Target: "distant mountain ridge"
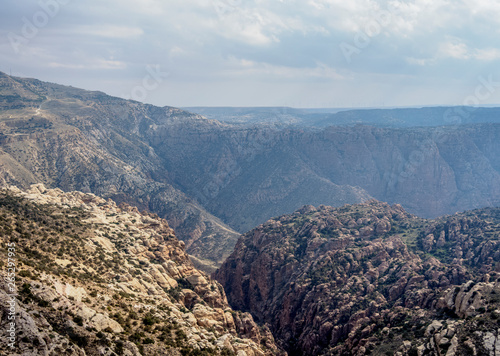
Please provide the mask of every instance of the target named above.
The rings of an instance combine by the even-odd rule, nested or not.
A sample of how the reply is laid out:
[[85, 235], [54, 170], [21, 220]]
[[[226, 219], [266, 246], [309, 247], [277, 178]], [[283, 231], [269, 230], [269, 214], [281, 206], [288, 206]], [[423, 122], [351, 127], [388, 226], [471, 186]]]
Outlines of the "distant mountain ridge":
[[279, 127], [299, 127], [305, 129], [320, 129], [330, 126], [370, 125], [380, 127], [406, 128], [423, 126], [430, 127], [448, 125], [487, 123], [500, 123], [500, 108], [496, 107], [436, 106], [435, 107], [407, 108], [374, 108], [358, 109], [348, 108], [300, 109], [285, 107], [188, 107], [184, 109], [212, 119], [241, 126], [248, 126], [263, 125]]

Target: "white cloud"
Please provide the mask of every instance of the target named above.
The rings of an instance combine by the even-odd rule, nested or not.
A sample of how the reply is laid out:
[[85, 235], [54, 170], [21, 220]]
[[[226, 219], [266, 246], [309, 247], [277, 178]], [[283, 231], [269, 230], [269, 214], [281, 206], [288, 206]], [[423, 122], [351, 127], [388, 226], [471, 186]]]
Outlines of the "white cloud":
[[436, 63], [436, 59], [434, 58], [421, 58], [407, 57], [406, 60], [409, 64], [413, 65], [424, 66], [431, 65]]
[[169, 3], [173, 4], [180, 1], [176, 0], [168, 0], [168, 2], [160, 0], [143, 0], [139, 1], [135, 0], [108, 0], [104, 2], [103, 1], [103, 5], [112, 7], [120, 11], [125, 10], [135, 14], [142, 14], [150, 16], [161, 16], [165, 15], [165, 11]]
[[235, 41], [254, 46], [268, 46], [280, 42], [280, 36], [284, 34], [299, 33], [303, 34], [320, 32], [327, 33], [325, 28], [316, 24], [307, 23], [297, 15], [293, 16], [275, 13], [271, 9], [254, 6], [227, 6], [222, 14], [221, 13], [206, 24], [219, 35], [226, 39]]
[[183, 57], [189, 55], [189, 52], [181, 47], [179, 46], [175, 46], [171, 48], [169, 52], [169, 58]]
[[467, 59], [471, 58], [471, 54], [466, 44], [458, 42], [459, 43], [445, 43], [440, 46], [439, 55], [440, 57], [444, 58]]
[[500, 21], [500, 3], [495, 0], [464, 0], [465, 5], [470, 9], [470, 14], [474, 16], [478, 16], [491, 19], [495, 21]]
[[465, 60], [492, 61], [500, 59], [500, 49], [491, 47], [482, 49], [478, 48], [471, 48], [464, 43], [455, 41], [442, 44], [439, 51], [438, 56], [442, 59], [451, 58]]
[[330, 27], [339, 30], [354, 33], [366, 30], [367, 24], [377, 23], [384, 27], [384, 31], [395, 37], [405, 36], [423, 29], [427, 31], [441, 27], [450, 20], [450, 12], [454, 17], [457, 2], [451, 2], [447, 0], [414, 0], [410, 1], [396, 0], [381, 1], [371, 0], [353, 0], [349, 1], [333, 0], [309, 0], [308, 3], [314, 14], [318, 19], [328, 23]]
[[[277, 89], [293, 85], [298, 89], [302, 82], [305, 90], [294, 90], [304, 96], [304, 101], [313, 100], [314, 86], [322, 87], [320, 91], [346, 99], [372, 93], [374, 98], [383, 97], [374, 92], [383, 85], [388, 93], [396, 93], [387, 105], [419, 99], [404, 89], [409, 78], [418, 77], [414, 90], [419, 93], [440, 93], [439, 89], [430, 86], [441, 82], [464, 81], [465, 72], [474, 78], [493, 67], [500, 58], [500, 44], [498, 40], [500, 25], [500, 2], [496, 0], [192, 0], [98, 0], [89, 0], [85, 2], [71, 2], [46, 26], [22, 45], [18, 55], [12, 50], [5, 35], [0, 38], [0, 57], [4, 71], [9, 69], [53, 81], [68, 82], [76, 86], [82, 83], [94, 89], [123, 85], [121, 81], [135, 82], [142, 80], [146, 63], [158, 64], [172, 75], [167, 84], [175, 80], [178, 87], [191, 88], [193, 92], [206, 85], [223, 98], [236, 98], [232, 88], [263, 81], [276, 90], [258, 90], [253, 94], [240, 100], [250, 105], [278, 100]], [[4, 24], [3, 33], [14, 32], [21, 35], [24, 15], [29, 19], [40, 9], [35, 0], [29, 6], [19, 0], [3, 0], [0, 22]], [[366, 32], [370, 24], [380, 24], [380, 32], [371, 34], [367, 45], [354, 55], [352, 64], [347, 62], [338, 49], [341, 42], [354, 44], [355, 35]], [[193, 100], [193, 94], [186, 88], [184, 102]], [[158, 100], [170, 100], [168, 96], [157, 93]], [[176, 93], [174, 97], [182, 101], [181, 93]], [[162, 101], [160, 105], [176, 103]]]
[[75, 28], [75, 32], [81, 35], [86, 36], [91, 36], [104, 37], [112, 39], [133, 39], [141, 37], [144, 33], [143, 29], [138, 27], [134, 27], [114, 25], [91, 25], [93, 26], [88, 25], [86, 26], [82, 26]]
[[500, 60], [500, 49], [496, 48], [487, 48], [489, 49], [484, 49], [476, 50], [475, 53], [474, 57], [479, 60], [488, 61]]
[[313, 78], [317, 80], [341, 80], [345, 78], [335, 69], [323, 63], [318, 62], [314, 67], [308, 67], [302, 68], [279, 65], [274, 65], [267, 63], [251, 61], [253, 60], [230, 57], [227, 61], [227, 67], [218, 75], [232, 77], [245, 77], [249, 76], [252, 78], [280, 79], [297, 81], [301, 81]]
[[453, 59], [465, 61], [490, 62], [500, 60], [500, 49], [491, 47], [487, 48], [471, 48], [464, 43], [457, 39], [439, 44], [439, 47], [434, 56], [426, 58], [407, 57], [406, 60], [409, 64], [421, 66], [434, 65], [445, 62], [450, 59]]

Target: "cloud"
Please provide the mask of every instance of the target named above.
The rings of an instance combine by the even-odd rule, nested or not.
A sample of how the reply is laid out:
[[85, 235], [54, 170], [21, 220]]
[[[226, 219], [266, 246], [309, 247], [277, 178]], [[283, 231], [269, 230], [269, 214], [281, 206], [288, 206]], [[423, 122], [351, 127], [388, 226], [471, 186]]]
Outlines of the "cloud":
[[440, 49], [439, 56], [443, 58], [468, 59], [469, 59], [471, 55], [469, 50], [466, 44], [458, 42], [459, 43], [445, 43], [441, 45]]
[[[16, 54], [6, 37], [10, 31], [22, 36], [23, 18], [30, 20], [41, 8], [37, 0], [4, 0], [2, 4], [0, 39], [0, 69], [52, 81], [119, 94], [135, 86], [146, 74], [147, 64], [158, 65], [171, 76], [147, 99], [156, 104], [186, 106], [199, 104], [195, 100], [214, 100], [214, 105], [259, 105], [263, 103], [281, 105], [295, 102], [307, 107], [307, 102], [326, 105], [334, 96], [337, 104], [363, 102], [361, 95], [387, 105], [397, 105], [404, 103], [424, 104], [431, 100], [444, 104], [459, 91], [467, 92], [467, 86], [475, 86], [469, 79], [495, 72], [500, 58], [500, 44], [498, 40], [500, 26], [500, 3], [493, 0], [282, 0], [143, 0], [89, 0], [85, 2], [70, 1], [33, 37], [25, 41]], [[349, 64], [338, 47], [343, 41], [358, 49]], [[363, 46], [355, 46], [361, 35], [365, 38]]]
[[336, 80], [341, 80], [345, 78], [335, 69], [323, 63], [318, 62], [314, 67], [294, 67], [279, 65], [273, 65], [268, 63], [256, 62], [249, 60], [232, 57], [228, 59], [227, 69], [219, 75], [222, 75], [232, 77], [242, 77], [250, 75], [254, 78], [258, 78], [259, 77], [266, 80], [292, 80], [297, 82], [312, 79], [325, 81]]
[[493, 61], [500, 60], [500, 49], [496, 48], [489, 48], [485, 49], [480, 49], [475, 51], [474, 57], [479, 60], [488, 61]]
[[144, 34], [144, 30], [139, 27], [134, 27], [111, 25], [87, 25], [75, 28], [75, 33], [81, 36], [88, 36], [103, 37], [113, 39], [135, 39], [140, 37]]
[[439, 44], [439, 48], [433, 57], [427, 58], [415, 58], [411, 57], [407, 58], [408, 63], [422, 66], [431, 65], [435, 65], [440, 62], [445, 62], [450, 59], [466, 61], [485, 62], [491, 62], [500, 60], [500, 49], [492, 47], [484, 48], [471, 48], [465, 43], [457, 39]]

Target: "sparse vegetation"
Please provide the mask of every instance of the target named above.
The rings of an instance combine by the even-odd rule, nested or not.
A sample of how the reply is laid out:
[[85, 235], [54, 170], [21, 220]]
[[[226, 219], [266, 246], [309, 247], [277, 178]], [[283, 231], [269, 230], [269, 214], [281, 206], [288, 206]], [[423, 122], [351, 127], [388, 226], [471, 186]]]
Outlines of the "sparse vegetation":
[[[95, 355], [98, 344], [120, 355], [125, 354], [132, 343], [142, 354], [153, 353], [163, 354], [172, 347], [184, 355], [224, 355], [228, 353], [215, 347], [216, 338], [229, 331], [199, 328], [197, 333], [206, 334], [202, 347], [194, 347], [187, 333], [193, 329], [180, 315], [191, 313], [184, 305], [185, 290], [198, 297], [189, 304], [191, 309], [197, 302], [207, 308], [211, 302], [207, 303], [201, 297], [210, 291], [214, 295], [220, 291], [212, 284], [206, 287], [201, 296], [197, 296], [198, 289], [189, 282], [184, 275], [176, 280], [178, 286], [170, 290], [160, 288], [151, 272], [153, 264], [157, 264], [157, 269], [172, 256], [180, 263], [188, 260], [167, 224], [158, 218], [149, 230], [143, 227], [140, 231], [133, 224], [97, 224], [87, 221], [94, 216], [85, 209], [53, 204], [38, 204], [4, 190], [0, 194], [0, 241], [3, 248], [0, 252], [0, 260], [6, 260], [7, 243], [15, 243], [19, 269], [16, 277], [19, 288], [19, 303], [33, 318], [46, 321], [40, 322], [51, 334], [47, 338], [65, 350], [80, 348], [90, 355]], [[103, 209], [116, 210], [106, 217], [110, 219], [123, 218], [123, 212], [107, 203], [96, 198], [96, 205]], [[18, 347], [43, 347], [39, 340], [22, 337]], [[142, 286], [142, 282], [157, 289], [154, 295]], [[141, 255], [128, 250], [138, 246], [144, 249]], [[96, 324], [92, 318], [97, 313], [104, 324]], [[137, 278], [134, 283], [126, 284], [131, 278]], [[0, 342], [0, 353], [6, 346]], [[135, 217], [136, 224], [140, 224], [140, 217]], [[165, 248], [168, 254], [162, 255]], [[83, 312], [82, 303], [87, 309]], [[125, 285], [127, 290], [120, 289]]]
[[[238, 248], [216, 274], [226, 288], [230, 302], [252, 312], [261, 320], [270, 324], [275, 336], [285, 343], [292, 354], [352, 354], [391, 355], [404, 349], [407, 355], [416, 355], [418, 346], [432, 351], [427, 330], [430, 324], [445, 335], [476, 335], [472, 344], [478, 354], [482, 354], [482, 339], [471, 331], [475, 328], [483, 336], [496, 330], [500, 316], [500, 289], [498, 267], [500, 252], [500, 209], [483, 209], [433, 220], [426, 220], [408, 214], [400, 207], [373, 201], [360, 205], [349, 205], [339, 208], [326, 207], [310, 208], [271, 220], [243, 236]], [[444, 355], [451, 346], [450, 336], [439, 344], [439, 352]], [[288, 329], [281, 327], [285, 323], [292, 323], [297, 334], [291, 335]], [[469, 298], [468, 302], [448, 305], [453, 298]], [[485, 280], [494, 281], [496, 286], [491, 293]], [[228, 279], [233, 273], [242, 274], [240, 280]], [[474, 304], [468, 311], [462, 310]]]

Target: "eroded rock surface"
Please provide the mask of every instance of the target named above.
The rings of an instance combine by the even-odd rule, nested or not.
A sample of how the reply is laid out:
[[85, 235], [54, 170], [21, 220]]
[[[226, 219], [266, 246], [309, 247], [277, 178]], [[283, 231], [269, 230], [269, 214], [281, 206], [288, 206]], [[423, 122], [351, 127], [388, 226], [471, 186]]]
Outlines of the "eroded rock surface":
[[[89, 193], [67, 192], [37, 184], [25, 192], [13, 187], [0, 192], [0, 235], [3, 247], [8, 243], [15, 243], [18, 273], [15, 282], [18, 294], [15, 300], [16, 339], [15, 348], [10, 348], [6, 342], [8, 319], [3, 317], [0, 326], [0, 352], [15, 355], [50, 355], [58, 353], [77, 355], [130, 355], [153, 354], [179, 355], [232, 354], [261, 356], [279, 353], [267, 329], [258, 327], [248, 313], [236, 312], [229, 307], [221, 285], [194, 267], [184, 249], [184, 243], [178, 240], [166, 221], [152, 214], [140, 213], [136, 208], [101, 198]], [[0, 307], [4, 316], [8, 315], [10, 298], [7, 284], [3, 280], [0, 292]], [[1, 261], [6, 261], [7, 249], [2, 249]]]
[[242, 236], [234, 252], [214, 276], [225, 288], [230, 304], [235, 308], [251, 312], [258, 322], [268, 323], [278, 342], [292, 354], [303, 355], [466, 355], [488, 355], [497, 353], [498, 326], [500, 302], [500, 209], [484, 209], [433, 220], [421, 219], [407, 213], [400, 206], [371, 201], [365, 204], [346, 206], [340, 208], [307, 206], [293, 214], [273, 219]]

